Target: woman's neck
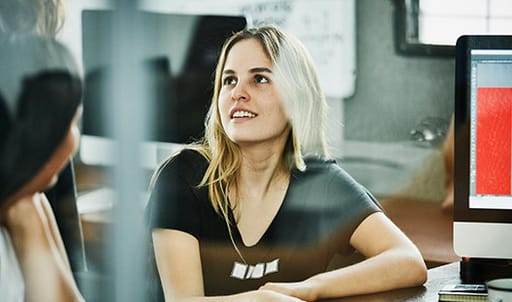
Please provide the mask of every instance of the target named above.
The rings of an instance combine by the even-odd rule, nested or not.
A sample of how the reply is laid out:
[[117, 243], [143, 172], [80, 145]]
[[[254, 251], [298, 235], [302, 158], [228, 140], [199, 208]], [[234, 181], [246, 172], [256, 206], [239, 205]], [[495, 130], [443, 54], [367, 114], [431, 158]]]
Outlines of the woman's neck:
[[260, 152], [254, 152], [250, 153], [246, 152], [242, 152], [242, 161], [240, 169], [237, 176], [237, 190], [239, 194], [248, 194], [262, 198], [268, 193], [272, 185], [277, 185], [281, 186], [287, 184], [290, 173], [283, 163], [281, 153], [275, 152], [262, 151]]

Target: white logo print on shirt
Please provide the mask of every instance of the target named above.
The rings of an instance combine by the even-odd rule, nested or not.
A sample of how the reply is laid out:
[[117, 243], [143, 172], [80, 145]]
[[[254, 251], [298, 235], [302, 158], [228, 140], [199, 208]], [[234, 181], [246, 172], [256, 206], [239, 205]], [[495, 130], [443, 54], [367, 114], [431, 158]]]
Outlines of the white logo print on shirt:
[[259, 263], [255, 265], [249, 265], [238, 262], [234, 262], [232, 271], [230, 276], [233, 278], [242, 279], [240, 280], [249, 279], [257, 279], [261, 278], [266, 275], [273, 273], [278, 272], [279, 268], [279, 258], [272, 261], [265, 263]]

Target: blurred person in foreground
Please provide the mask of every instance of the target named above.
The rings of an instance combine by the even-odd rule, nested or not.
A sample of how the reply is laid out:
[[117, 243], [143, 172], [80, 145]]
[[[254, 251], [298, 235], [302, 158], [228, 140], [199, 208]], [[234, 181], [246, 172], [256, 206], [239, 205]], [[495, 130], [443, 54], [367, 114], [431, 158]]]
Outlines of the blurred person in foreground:
[[[48, 200], [43, 192], [57, 182], [59, 172], [68, 165], [71, 157], [77, 149], [79, 134], [77, 125], [81, 112], [81, 98], [82, 92], [81, 81], [72, 57], [66, 48], [51, 38], [28, 32], [0, 32], [0, 296], [3, 301], [82, 301], [83, 299], [74, 280], [67, 254], [51, 207]], [[2, 26], [4, 30], [6, 22], [4, 17]]]

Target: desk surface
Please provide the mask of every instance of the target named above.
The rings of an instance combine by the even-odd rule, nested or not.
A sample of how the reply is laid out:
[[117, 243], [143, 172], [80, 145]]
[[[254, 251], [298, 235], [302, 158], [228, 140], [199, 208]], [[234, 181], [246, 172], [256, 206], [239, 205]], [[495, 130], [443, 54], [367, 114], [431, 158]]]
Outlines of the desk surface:
[[418, 302], [434, 302], [438, 301], [438, 290], [447, 284], [455, 284], [461, 282], [459, 275], [459, 265], [458, 261], [453, 263], [441, 266], [428, 270], [428, 281], [424, 286], [390, 291], [382, 293], [349, 297], [335, 299], [323, 300], [321, 301], [330, 302], [358, 302], [362, 301], [369, 302], [390, 302], [395, 301]]
[[[383, 206], [388, 215], [417, 244], [427, 262], [453, 262], [448, 264], [429, 269], [427, 282], [424, 286], [390, 291], [382, 293], [325, 300], [331, 302], [352, 302], [359, 301], [376, 302], [387, 301], [434, 302], [438, 301], [438, 290], [446, 284], [460, 283], [459, 268], [458, 257], [454, 255], [451, 245], [451, 215], [442, 212], [438, 204], [434, 203], [397, 199], [382, 201]], [[103, 209], [89, 213], [82, 213], [82, 224], [84, 228], [84, 234], [88, 241], [100, 243], [104, 240], [103, 227], [109, 220], [109, 212]], [[102, 258], [100, 254], [98, 258]]]

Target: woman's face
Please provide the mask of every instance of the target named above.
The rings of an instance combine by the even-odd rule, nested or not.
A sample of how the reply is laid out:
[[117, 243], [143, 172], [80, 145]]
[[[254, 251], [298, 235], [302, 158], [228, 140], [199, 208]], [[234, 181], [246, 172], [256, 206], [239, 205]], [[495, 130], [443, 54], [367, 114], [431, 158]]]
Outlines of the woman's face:
[[289, 124], [288, 119], [284, 111], [282, 99], [277, 90], [272, 72], [273, 64], [266, 54], [260, 42], [255, 39], [247, 39], [238, 42], [233, 46], [227, 56], [222, 75], [222, 84], [218, 101], [218, 107], [223, 128], [230, 139], [241, 147], [264, 143], [269, 144], [285, 144], [289, 131]]

